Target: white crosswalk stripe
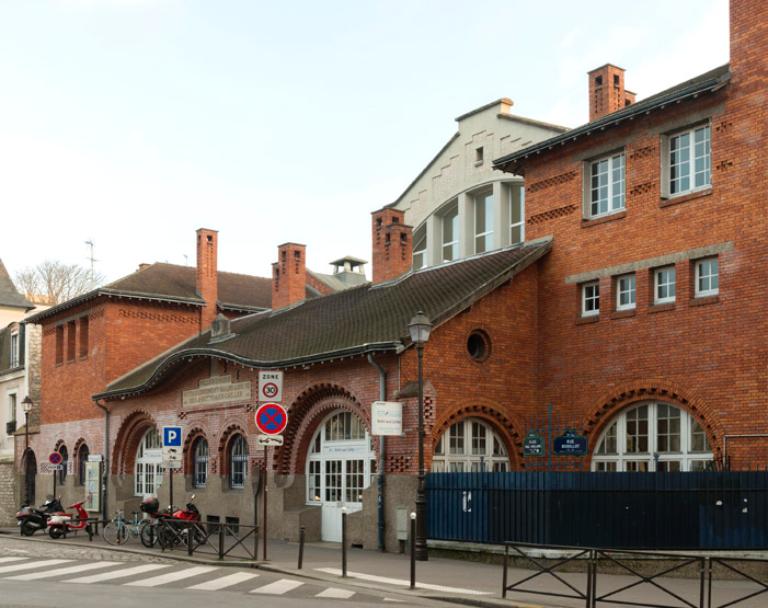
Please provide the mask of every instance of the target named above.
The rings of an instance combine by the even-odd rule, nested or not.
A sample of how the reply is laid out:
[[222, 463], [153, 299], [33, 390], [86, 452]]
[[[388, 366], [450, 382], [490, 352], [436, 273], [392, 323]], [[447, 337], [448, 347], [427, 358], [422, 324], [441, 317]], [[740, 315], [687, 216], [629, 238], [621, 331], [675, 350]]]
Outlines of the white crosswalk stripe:
[[273, 595], [281, 595], [286, 593], [303, 585], [303, 582], [287, 579], [281, 579], [279, 580], [256, 589], [252, 590], [251, 593]]
[[346, 589], [330, 587], [314, 596], [319, 598], [340, 599], [348, 599], [354, 595], [355, 595], [355, 591], [353, 591]]
[[259, 574], [244, 572], [238, 572], [233, 574], [225, 576], [192, 586], [191, 586], [186, 589], [195, 590], [216, 591], [247, 581], [259, 576]]
[[24, 560], [25, 560], [29, 559], [25, 557], [4, 557], [0, 558], [0, 563], [5, 563]]
[[145, 564], [139, 566], [103, 573], [96, 574], [72, 579], [67, 581], [68, 583], [87, 584], [91, 584], [123, 578], [154, 571], [169, 567], [169, 565], [153, 564]]
[[99, 562], [95, 562], [82, 564], [38, 572], [24, 574], [8, 577], [8, 580], [20, 580], [25, 581], [36, 580], [81, 572], [109, 567], [120, 564], [118, 562], [103, 561]]
[[124, 586], [149, 587], [154, 587], [188, 578], [216, 570], [216, 567], [210, 567], [200, 566], [186, 569], [179, 571], [172, 572], [147, 579], [125, 583]]
[[73, 560], [63, 559], [50, 559], [52, 560], [34, 561], [28, 561], [20, 564], [16, 564], [5, 566], [0, 566], [0, 574], [19, 571], [29, 569], [43, 568], [69, 562]]

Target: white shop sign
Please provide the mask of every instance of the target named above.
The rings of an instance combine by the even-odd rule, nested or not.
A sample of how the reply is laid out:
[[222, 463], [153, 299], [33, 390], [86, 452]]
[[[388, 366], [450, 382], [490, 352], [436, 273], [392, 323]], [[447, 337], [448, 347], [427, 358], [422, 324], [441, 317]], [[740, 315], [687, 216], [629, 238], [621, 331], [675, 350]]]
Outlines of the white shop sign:
[[402, 434], [402, 403], [398, 402], [376, 401], [372, 403], [372, 435], [398, 436]]
[[153, 449], [148, 449], [144, 450], [142, 461], [146, 464], [153, 464], [162, 465], [163, 459], [163, 452], [162, 448], [157, 448]]

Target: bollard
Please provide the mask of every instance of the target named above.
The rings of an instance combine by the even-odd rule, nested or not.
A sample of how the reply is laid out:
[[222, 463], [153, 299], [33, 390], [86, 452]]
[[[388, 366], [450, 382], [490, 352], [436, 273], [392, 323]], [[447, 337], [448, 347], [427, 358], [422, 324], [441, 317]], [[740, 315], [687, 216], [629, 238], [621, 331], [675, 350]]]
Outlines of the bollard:
[[415, 590], [416, 572], [415, 545], [416, 533], [416, 513], [411, 511], [410, 518], [410, 539], [409, 537], [410, 545], [410, 589]]
[[218, 554], [220, 561], [224, 556], [224, 551], [225, 531], [223, 525], [219, 524], [218, 527]]
[[299, 549], [298, 562], [297, 569], [301, 570], [303, 565], [303, 559], [305, 536], [305, 527], [301, 525], [299, 536]]
[[342, 507], [342, 531], [341, 529], [342, 537], [341, 541], [342, 543], [342, 577], [347, 577], [347, 546], [346, 529], [347, 511], [346, 507]]
[[194, 533], [193, 524], [187, 526], [187, 552], [189, 556], [193, 556], [193, 541]]
[[509, 546], [505, 545], [505, 548], [503, 562], [502, 590], [502, 599], [506, 599], [507, 594], [508, 580], [508, 573], [509, 551]]

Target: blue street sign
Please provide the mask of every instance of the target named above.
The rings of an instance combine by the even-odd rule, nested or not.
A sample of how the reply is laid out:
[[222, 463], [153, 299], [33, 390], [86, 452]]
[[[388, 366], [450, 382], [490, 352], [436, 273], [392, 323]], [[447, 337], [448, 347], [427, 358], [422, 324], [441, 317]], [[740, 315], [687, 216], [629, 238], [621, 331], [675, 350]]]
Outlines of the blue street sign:
[[182, 428], [179, 426], [165, 426], [163, 429], [163, 447], [181, 447], [182, 443]]
[[564, 434], [554, 439], [554, 453], [560, 455], [582, 456], [587, 454], [587, 441], [586, 437], [579, 435], [573, 430], [567, 429]]

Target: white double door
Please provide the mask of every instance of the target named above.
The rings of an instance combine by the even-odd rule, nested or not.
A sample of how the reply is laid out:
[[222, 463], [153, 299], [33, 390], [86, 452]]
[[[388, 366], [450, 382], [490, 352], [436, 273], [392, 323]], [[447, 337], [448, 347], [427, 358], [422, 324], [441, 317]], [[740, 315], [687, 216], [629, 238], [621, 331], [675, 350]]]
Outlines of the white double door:
[[365, 458], [353, 458], [332, 458], [322, 461], [322, 472], [324, 484], [322, 507], [322, 525], [321, 532], [323, 541], [341, 542], [342, 532], [342, 516], [344, 507], [348, 514], [362, 509], [362, 491], [370, 484], [370, 476], [369, 463]]

